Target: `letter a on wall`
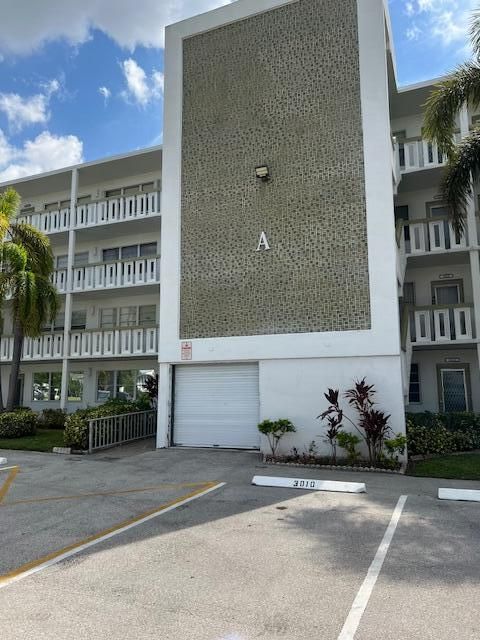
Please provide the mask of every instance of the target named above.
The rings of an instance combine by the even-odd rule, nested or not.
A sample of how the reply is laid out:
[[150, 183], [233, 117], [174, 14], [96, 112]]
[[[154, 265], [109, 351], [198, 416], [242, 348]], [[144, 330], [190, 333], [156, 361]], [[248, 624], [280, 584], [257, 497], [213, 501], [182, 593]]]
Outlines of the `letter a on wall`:
[[258, 252], [262, 250], [270, 250], [270, 246], [265, 232], [263, 231], [261, 234], [257, 249], [255, 250]]

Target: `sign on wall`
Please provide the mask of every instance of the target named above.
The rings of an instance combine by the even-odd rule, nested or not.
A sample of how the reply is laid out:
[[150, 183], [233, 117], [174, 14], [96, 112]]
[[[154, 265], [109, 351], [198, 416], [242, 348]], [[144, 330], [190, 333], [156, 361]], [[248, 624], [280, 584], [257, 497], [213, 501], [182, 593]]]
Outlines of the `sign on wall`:
[[192, 360], [192, 342], [190, 341], [186, 341], [181, 343], [181, 360], [184, 361], [188, 361]]

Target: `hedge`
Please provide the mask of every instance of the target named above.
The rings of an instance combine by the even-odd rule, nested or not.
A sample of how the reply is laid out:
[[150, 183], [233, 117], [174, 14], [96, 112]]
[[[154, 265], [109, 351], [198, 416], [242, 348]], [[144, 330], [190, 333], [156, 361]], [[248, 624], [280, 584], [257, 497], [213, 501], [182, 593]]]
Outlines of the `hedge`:
[[57, 429], [62, 430], [65, 428], [65, 424], [67, 416], [67, 411], [60, 409], [53, 409], [49, 408], [42, 411], [39, 417], [39, 427], [47, 429]]
[[466, 412], [461, 413], [439, 414], [426, 412], [417, 414], [407, 414], [407, 435], [409, 455], [446, 454], [452, 452], [469, 451], [480, 449], [480, 415]]
[[0, 413], [0, 438], [18, 438], [35, 434], [38, 424], [38, 420], [36, 414], [29, 409], [22, 409], [11, 412]]
[[77, 449], [88, 449], [88, 424], [91, 419], [138, 412], [147, 410], [151, 407], [143, 399], [135, 402], [124, 401], [115, 399], [97, 407], [78, 410], [68, 416], [65, 422], [64, 442], [65, 446]]

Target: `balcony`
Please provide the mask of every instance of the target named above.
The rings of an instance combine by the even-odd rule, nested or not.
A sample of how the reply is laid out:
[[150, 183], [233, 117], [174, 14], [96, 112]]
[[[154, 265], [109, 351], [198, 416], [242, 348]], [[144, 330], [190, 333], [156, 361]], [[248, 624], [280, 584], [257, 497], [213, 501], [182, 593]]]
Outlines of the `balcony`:
[[399, 221], [397, 224], [397, 242], [399, 247], [400, 253], [409, 256], [449, 252], [466, 250], [469, 245], [469, 240], [467, 232], [460, 236], [456, 234], [447, 216], [437, 216], [439, 217], [405, 221]]
[[412, 339], [413, 346], [446, 344], [451, 343], [471, 342], [474, 340], [473, 327], [474, 318], [473, 314], [474, 310], [473, 305], [458, 304], [460, 305], [450, 305], [419, 307], [413, 308]]
[[[156, 327], [126, 327], [111, 330], [99, 329], [76, 331], [72, 331], [70, 335], [69, 352], [70, 358], [90, 358], [113, 357], [140, 356], [149, 355], [156, 356], [158, 352], [158, 331]], [[39, 361], [52, 359], [61, 360], [63, 356], [64, 333], [47, 333], [36, 338], [27, 338], [24, 342], [22, 361]], [[0, 361], [11, 361], [13, 352], [13, 337], [5, 336], [0, 339]]]
[[403, 174], [420, 170], [444, 166], [447, 160], [446, 156], [439, 151], [437, 146], [421, 138], [413, 138], [402, 141], [397, 145], [398, 161], [401, 173]]
[[67, 207], [59, 210], [36, 212], [19, 217], [19, 221], [30, 224], [47, 234], [66, 231], [72, 228], [77, 230], [111, 223], [139, 219], [157, 214], [160, 210], [160, 192], [153, 191], [126, 196], [119, 196], [88, 203], [76, 206], [73, 212]]

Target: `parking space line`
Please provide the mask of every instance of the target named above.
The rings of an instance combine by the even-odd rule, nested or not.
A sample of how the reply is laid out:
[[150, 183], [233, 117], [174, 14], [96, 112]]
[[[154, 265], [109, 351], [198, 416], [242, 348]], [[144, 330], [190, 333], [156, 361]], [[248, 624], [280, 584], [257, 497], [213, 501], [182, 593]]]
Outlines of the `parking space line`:
[[18, 465], [13, 467], [9, 467], [1, 469], [0, 471], [10, 471], [4, 483], [0, 488], [0, 505], [3, 501], [19, 470]]
[[404, 508], [408, 496], [401, 495], [394, 510], [389, 524], [374, 558], [369, 568], [367, 575], [358, 592], [339, 636], [337, 640], [354, 640], [355, 635], [381, 570], [396, 529]]
[[208, 482], [198, 482], [194, 483], [166, 483], [153, 486], [122, 490], [116, 490], [100, 492], [96, 492], [59, 496], [41, 497], [11, 501], [1, 504], [0, 498], [0, 506], [4, 508], [17, 505], [67, 500], [83, 499], [91, 497], [96, 497], [120, 495], [125, 495], [144, 492], [155, 491], [163, 489], [189, 488], [194, 487], [205, 486]]
[[156, 507], [138, 516], [131, 518], [91, 536], [25, 564], [12, 571], [0, 576], [0, 589], [45, 569], [93, 546], [177, 508], [224, 486], [226, 482], [208, 482], [198, 489]]

